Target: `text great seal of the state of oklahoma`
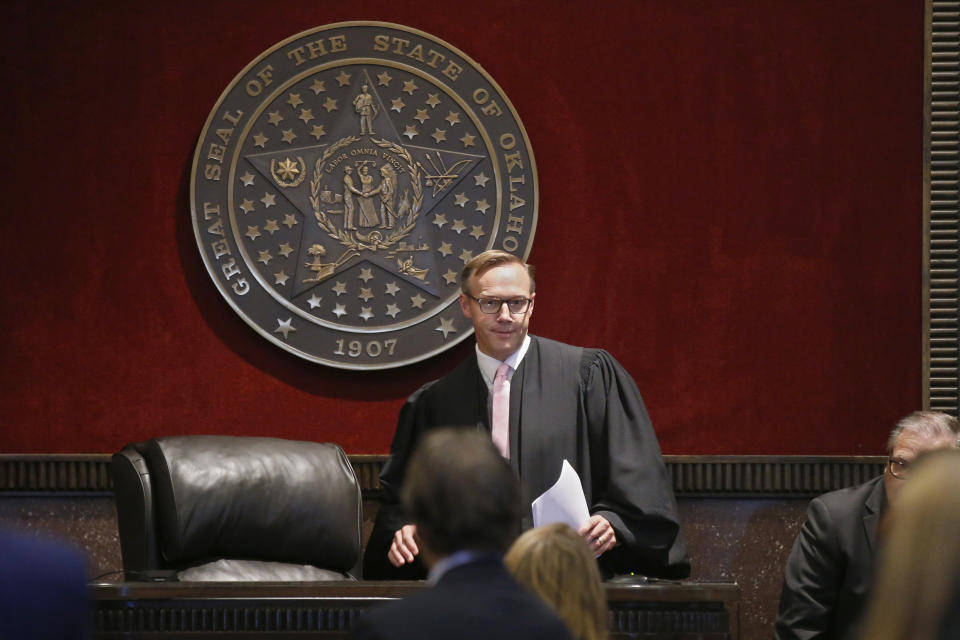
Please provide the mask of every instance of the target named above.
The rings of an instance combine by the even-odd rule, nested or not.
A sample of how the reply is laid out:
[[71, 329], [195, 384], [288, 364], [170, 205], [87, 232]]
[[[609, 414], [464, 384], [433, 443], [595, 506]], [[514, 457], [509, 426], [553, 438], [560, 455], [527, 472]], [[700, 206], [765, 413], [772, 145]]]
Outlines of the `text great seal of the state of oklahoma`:
[[323, 26], [291, 37], [258, 56], [231, 82], [209, 115], [195, 152], [191, 183], [192, 216], [197, 243], [211, 277], [230, 306], [262, 336], [287, 351], [314, 362], [345, 369], [377, 369], [395, 367], [425, 359], [455, 345], [472, 333], [472, 326], [458, 311], [459, 273], [467, 261], [486, 249], [502, 249], [524, 258], [529, 254], [537, 222], [538, 193], [536, 167], [527, 135], [510, 101], [481, 67], [457, 49], [425, 33], [401, 25], [373, 22], [350, 22]]

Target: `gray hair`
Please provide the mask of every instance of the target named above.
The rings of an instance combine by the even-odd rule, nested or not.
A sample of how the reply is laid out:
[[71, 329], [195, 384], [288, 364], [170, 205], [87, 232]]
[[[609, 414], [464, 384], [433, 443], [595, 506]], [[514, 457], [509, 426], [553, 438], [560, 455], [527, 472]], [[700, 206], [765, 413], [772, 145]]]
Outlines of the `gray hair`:
[[900, 420], [890, 434], [888, 439], [887, 446], [888, 453], [892, 453], [897, 441], [902, 433], [908, 432], [924, 438], [935, 439], [945, 436], [954, 436], [954, 447], [960, 447], [960, 422], [952, 416], [946, 413], [931, 411], [916, 411]]

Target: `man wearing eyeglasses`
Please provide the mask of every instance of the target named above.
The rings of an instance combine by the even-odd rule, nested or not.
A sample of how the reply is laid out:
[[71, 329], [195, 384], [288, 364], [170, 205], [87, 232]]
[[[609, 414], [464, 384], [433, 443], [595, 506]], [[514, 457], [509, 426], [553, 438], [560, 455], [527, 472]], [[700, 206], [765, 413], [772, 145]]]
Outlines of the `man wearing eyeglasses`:
[[527, 334], [536, 298], [532, 268], [517, 257], [503, 251], [487, 251], [467, 262], [461, 275], [460, 303], [463, 314], [473, 321], [477, 351], [447, 376], [423, 386], [409, 398], [400, 415], [389, 458], [381, 473], [382, 501], [364, 559], [364, 578], [416, 578], [422, 576], [416, 531], [400, 507], [398, 497], [408, 459], [425, 432], [441, 426], [468, 426], [489, 431], [492, 440], [520, 478], [526, 511], [523, 528], [533, 526], [529, 504], [558, 480], [563, 461], [568, 460], [580, 476], [591, 517], [580, 531], [598, 556], [601, 570], [608, 575], [630, 573], [673, 578], [689, 576], [690, 564], [676, 514], [676, 503], [654, 432], [637, 387], [629, 375], [607, 351], [576, 347]]
[[888, 437], [888, 460], [884, 474], [858, 486], [828, 493], [812, 500], [808, 508], [807, 519], [802, 526], [787, 562], [774, 634], [776, 640], [819, 640], [856, 638], [873, 575], [878, 525], [888, 505], [895, 501], [903, 484], [909, 480], [911, 466], [918, 456], [934, 450], [959, 447], [960, 425], [955, 418], [946, 414], [926, 411], [913, 413], [900, 421]]

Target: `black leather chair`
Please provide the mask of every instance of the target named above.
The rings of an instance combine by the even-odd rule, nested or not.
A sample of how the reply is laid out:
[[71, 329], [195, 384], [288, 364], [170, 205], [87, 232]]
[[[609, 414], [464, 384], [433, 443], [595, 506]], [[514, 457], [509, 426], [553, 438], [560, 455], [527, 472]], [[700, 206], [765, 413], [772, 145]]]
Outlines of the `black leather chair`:
[[360, 560], [362, 508], [360, 489], [351, 464], [339, 445], [268, 438], [197, 435], [158, 438], [129, 445], [112, 457], [111, 470], [115, 490], [124, 573], [127, 580], [225, 581], [230, 580], [289, 580], [304, 581], [353, 579]]

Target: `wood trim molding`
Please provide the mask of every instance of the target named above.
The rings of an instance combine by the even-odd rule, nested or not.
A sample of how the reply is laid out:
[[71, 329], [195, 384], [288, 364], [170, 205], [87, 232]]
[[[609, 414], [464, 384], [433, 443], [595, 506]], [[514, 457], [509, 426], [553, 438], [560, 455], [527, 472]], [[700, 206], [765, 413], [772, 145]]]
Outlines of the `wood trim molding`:
[[923, 403], [925, 407], [957, 416], [959, 395], [958, 348], [960, 341], [958, 322], [960, 279], [957, 260], [960, 255], [960, 0], [927, 0], [925, 17], [923, 195], [924, 235], [923, 241], [924, 265], [923, 300]]
[[[809, 497], [833, 490], [862, 483], [882, 472], [886, 458], [882, 456], [705, 456], [667, 455], [664, 459], [678, 497], [712, 496], [717, 497]], [[110, 454], [0, 454], [0, 494], [8, 496], [12, 494], [113, 493], [109, 471]], [[379, 473], [387, 455], [350, 455], [350, 459], [365, 497], [375, 499], [379, 496]]]
[[89, 493], [112, 492], [112, 483], [109, 472], [110, 454], [0, 454], [0, 492], [34, 492], [47, 493], [74, 492]]
[[812, 497], [829, 491], [860, 484], [883, 472], [887, 458], [883, 456], [664, 456], [667, 468], [672, 478], [674, 490], [678, 497], [689, 496], [773, 497], [780, 496]]
[[[190, 637], [222, 637], [242, 633], [246, 637], [281, 637], [288, 634], [314, 638], [343, 637], [350, 631], [352, 623], [365, 609], [386, 599], [402, 598], [427, 588], [426, 582], [331, 581], [310, 583], [125, 583], [92, 585], [94, 634], [99, 638], [157, 637], [163, 634], [186, 634]], [[647, 637], [694, 638], [701, 640], [739, 638], [740, 587], [732, 583], [701, 583], [683, 582], [626, 585], [605, 583], [611, 639]]]

